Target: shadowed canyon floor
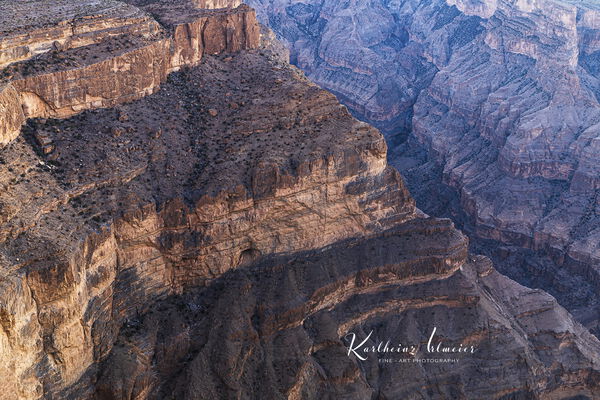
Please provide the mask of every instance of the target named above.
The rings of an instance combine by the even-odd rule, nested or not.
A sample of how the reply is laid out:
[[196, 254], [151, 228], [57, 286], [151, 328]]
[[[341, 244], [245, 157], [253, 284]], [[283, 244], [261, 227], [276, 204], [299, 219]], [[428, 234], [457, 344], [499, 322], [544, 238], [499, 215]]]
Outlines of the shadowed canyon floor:
[[[50, 47], [21, 42], [4, 75], [5, 90], [0, 98], [0, 120], [9, 122], [0, 157], [0, 399], [418, 399], [592, 399], [600, 397], [600, 343], [547, 293], [526, 288], [497, 273], [488, 258], [468, 254], [468, 239], [447, 219], [430, 218], [417, 209], [398, 172], [386, 164], [387, 146], [379, 131], [353, 118], [333, 95], [319, 88], [269, 47], [258, 48], [258, 28], [251, 8], [223, 2], [186, 2], [170, 7], [166, 1], [104, 2], [128, 13], [97, 10], [95, 2], [62, 2], [60, 10], [70, 19], [76, 9], [100, 24], [86, 28], [94, 42], [78, 46], [73, 32], [46, 32], [39, 22], [40, 36], [53, 38]], [[426, 364], [380, 365], [374, 355], [362, 362], [347, 352], [346, 334], [352, 331], [364, 337], [374, 330], [369, 346], [387, 338], [423, 346], [435, 326], [440, 341], [477, 347], [476, 353], [457, 355], [458, 364]], [[132, 14], [137, 17], [124, 34], [121, 27]], [[2, 44], [16, 40], [10, 30]], [[53, 35], [68, 35], [64, 45]]]

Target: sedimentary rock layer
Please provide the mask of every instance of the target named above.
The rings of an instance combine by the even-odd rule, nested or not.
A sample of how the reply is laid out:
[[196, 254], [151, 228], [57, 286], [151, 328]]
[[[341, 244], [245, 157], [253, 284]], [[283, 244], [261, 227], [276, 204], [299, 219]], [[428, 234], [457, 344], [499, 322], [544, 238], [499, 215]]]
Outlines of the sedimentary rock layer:
[[[400, 369], [390, 369], [375, 383], [376, 365], [347, 358], [340, 338], [345, 331], [380, 326], [382, 336], [413, 320], [398, 335], [419, 343], [432, 324], [445, 325], [444, 338], [480, 346], [486, 350], [475, 358], [462, 360], [460, 371], [438, 375], [434, 367], [424, 369], [419, 379], [440, 398], [457, 390], [472, 399], [483, 393], [498, 397], [509, 392], [538, 397], [561, 392], [595, 396], [599, 344], [547, 295], [522, 288], [497, 274], [486, 259], [468, 259], [466, 238], [447, 220], [429, 219], [416, 209], [397, 172], [386, 165], [386, 143], [376, 130], [353, 119], [337, 100], [305, 79], [296, 69], [255, 53], [206, 58], [201, 66], [174, 73], [157, 93], [115, 109], [88, 111], [66, 120], [30, 120], [21, 135], [0, 153], [2, 302], [2, 392], [19, 399], [56, 398], [185, 398], [247, 396], [258, 398], [319, 398], [327, 392], [358, 398], [379, 391], [393, 396], [408, 393], [429, 393]], [[479, 384], [481, 362], [490, 367], [490, 376], [503, 367], [517, 370], [492, 387]], [[215, 340], [224, 339], [225, 352]], [[206, 365], [218, 361], [218, 369]]]
[[2, 152], [2, 264], [5, 278], [3, 296], [12, 300], [3, 305], [3, 313], [10, 317], [3, 335], [2, 372], [5, 388], [26, 399], [54, 392], [77, 381], [85, 371], [105, 359], [124, 320], [150, 307], [153, 301], [209, 282], [232, 268], [247, 265], [262, 255], [319, 248], [344, 238], [366, 234], [413, 217], [415, 208], [397, 172], [385, 165], [386, 142], [374, 129], [353, 119], [333, 97], [282, 66], [265, 62], [261, 57], [249, 54], [227, 61], [209, 60], [202, 68], [173, 76], [172, 82], [156, 94], [120, 109], [90, 112], [63, 122], [52, 120], [33, 123]]
[[[130, 35], [42, 56], [9, 66], [11, 86], [29, 105], [11, 123], [37, 115], [29, 110], [40, 108], [81, 111], [63, 120], [68, 112], [28, 120], [20, 133], [0, 151], [0, 398], [13, 399], [287, 398], [291, 399], [419, 396], [442, 399], [457, 394], [469, 398], [549, 398], [575, 395], [597, 398], [600, 344], [545, 293], [528, 290], [497, 274], [488, 259], [468, 256], [467, 240], [449, 221], [426, 217], [415, 206], [398, 172], [386, 164], [387, 145], [378, 130], [354, 119], [332, 94], [323, 91], [269, 50], [245, 50], [238, 54], [206, 55], [256, 46], [255, 25], [249, 8], [197, 11], [187, 3], [168, 8], [163, 1], [138, 4], [157, 18], [163, 29], [154, 37]], [[395, 334], [418, 343], [439, 323], [440, 337], [482, 349], [453, 369], [414, 365], [407, 375], [403, 369], [380, 370], [373, 359], [363, 364], [345, 354], [341, 339], [349, 329], [358, 332], [378, 328], [378, 335]], [[92, 78], [80, 71], [95, 72], [98, 83], [107, 84], [105, 73], [116, 73], [100, 103], [85, 96], [98, 89], [91, 84], [81, 91], [60, 74], [76, 74], [84, 88]], [[137, 97], [118, 90], [127, 75], [132, 81], [131, 91], [161, 83]], [[180, 66], [197, 64], [201, 55], [203, 63], [172, 72], [166, 81], [158, 76]], [[30, 78], [35, 92], [16, 91]], [[115, 107], [115, 96], [128, 102]], [[157, 46], [155, 52], [144, 53], [146, 46]], [[41, 74], [29, 76], [27, 65]]]
[[3, 84], [0, 87], [0, 146], [3, 146], [13, 140], [19, 133], [21, 126], [25, 121], [25, 116], [22, 107], [19, 94], [11, 84]]
[[[593, 364], [579, 356], [581, 352], [598, 351], [598, 342], [546, 293], [523, 287], [497, 273], [484, 257], [466, 257], [466, 243], [447, 220], [416, 219], [373, 238], [344, 241], [325, 250], [269, 259], [249, 268], [234, 270], [206, 289], [163, 300], [152, 312], [137, 315], [120, 333], [118, 341], [101, 369], [98, 388], [109, 399], [149, 392], [148, 398], [211, 399], [245, 398], [250, 399], [366, 399], [370, 398], [485, 399], [517, 398], [532, 399], [597, 398], [600, 389], [596, 383], [600, 377]], [[463, 346], [476, 351], [456, 354], [427, 352], [427, 341], [434, 331], [433, 346]], [[383, 349], [389, 340], [388, 347], [416, 345], [420, 349], [414, 354], [362, 352], [373, 347]], [[348, 355], [351, 345], [365, 360]], [[455, 363], [432, 363], [432, 359], [455, 359]], [[358, 336], [352, 346], [350, 332]], [[369, 338], [360, 348], [358, 344]]]
[[230, 8], [234, 8], [239, 6], [243, 2], [240, 0], [192, 0], [194, 5], [199, 8], [211, 9]]
[[[37, 49], [26, 52], [28, 57], [35, 53], [42, 53], [26, 61], [16, 62], [20, 58], [7, 58], [7, 66], [2, 72], [2, 91], [0, 97], [0, 121], [6, 121], [0, 128], [0, 145], [4, 145], [16, 137], [24, 118], [44, 117], [65, 118], [87, 109], [110, 107], [154, 93], [171, 72], [185, 66], [198, 65], [204, 53], [214, 54], [258, 47], [259, 33], [254, 11], [243, 5], [233, 9], [215, 10], [200, 10], [188, 2], [177, 6], [164, 3], [151, 3], [148, 7], [158, 20], [169, 25], [167, 30], [142, 10], [122, 3], [107, 3], [99, 9], [95, 2], [85, 3], [64, 2], [51, 7], [43, 18], [33, 21], [37, 34], [22, 36]], [[22, 30], [16, 26], [0, 35], [0, 46], [9, 47], [15, 40], [14, 35]], [[64, 39], [56, 38], [53, 30], [55, 26], [65, 26]], [[7, 10], [19, 16], [25, 10], [2, 3]], [[49, 37], [54, 45], [46, 49], [38, 36]], [[85, 21], [85, 27], [73, 26], [69, 18]], [[26, 2], [26, 7], [35, 8], [36, 2]], [[77, 11], [77, 18], [72, 16]]]
[[25, 0], [17, 3], [9, 1], [0, 1], [0, 69], [14, 62], [29, 59], [35, 55], [55, 50], [63, 50], [81, 47], [100, 42], [110, 37], [124, 35], [139, 35], [147, 37], [153, 36], [160, 28], [156, 21], [140, 9], [118, 1], [87, 1], [77, 2], [66, 0], [54, 1], [50, 3], [33, 0]]

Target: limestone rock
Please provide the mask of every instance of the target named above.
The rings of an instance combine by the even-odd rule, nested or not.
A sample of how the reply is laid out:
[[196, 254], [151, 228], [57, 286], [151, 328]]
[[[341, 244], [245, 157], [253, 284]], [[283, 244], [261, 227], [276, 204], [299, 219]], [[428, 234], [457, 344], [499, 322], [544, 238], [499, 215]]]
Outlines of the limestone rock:
[[3, 29], [0, 33], [0, 69], [12, 63], [28, 59], [36, 55], [53, 51], [62, 51], [98, 43], [108, 38], [126, 34], [130, 35], [153, 36], [160, 28], [156, 21], [139, 9], [122, 2], [111, 0], [99, 2], [90, 0], [79, 2], [60, 0], [50, 3], [28, 0], [17, 3], [6, 1], [0, 2], [0, 25]]
[[21, 125], [25, 122], [25, 116], [22, 109], [17, 90], [10, 84], [5, 84], [0, 87], [0, 146], [5, 145], [13, 140], [19, 133]]
[[[227, 62], [209, 58], [198, 68], [178, 73], [155, 94], [118, 108], [88, 112], [64, 121], [30, 122], [22, 134], [2, 151], [1, 201], [3, 205], [0, 233], [3, 270], [14, 283], [0, 297], [21, 290], [19, 304], [36, 304], [26, 311], [40, 316], [38, 324], [26, 331], [17, 326], [2, 334], [13, 351], [40, 343], [36, 351], [3, 372], [3, 382], [13, 382], [20, 394], [39, 384], [47, 396], [82, 387], [93, 391], [93, 373], [108, 356], [123, 323], [145, 311], [162, 298], [205, 285], [238, 265], [244, 265], [259, 255], [295, 252], [323, 247], [338, 240], [375, 231], [411, 219], [415, 214], [414, 205], [397, 172], [385, 165], [386, 143], [376, 130], [353, 119], [333, 96], [313, 86], [289, 67], [274, 72], [268, 59], [248, 52]], [[51, 165], [27, 139], [31, 135], [50, 138], [56, 147]], [[242, 102], [248, 94], [236, 86], [242, 81], [264, 101], [234, 110], [229, 107], [230, 101]], [[215, 126], [192, 108], [178, 107], [179, 101], [189, 105], [208, 104], [220, 113]], [[117, 117], [126, 112], [133, 130], [126, 135], [112, 134], [124, 124]], [[163, 135], [151, 140], [147, 134], [159, 120]], [[6, 313], [31, 318], [11, 305]], [[227, 77], [231, 86], [224, 89], [220, 83]], [[273, 84], [276, 79], [284, 79], [285, 87]], [[41, 163], [52, 167], [31, 168]], [[38, 398], [24, 393], [21, 398]], [[8, 349], [3, 355], [17, 354]], [[14, 285], [26, 285], [26, 291]]]
[[[247, 270], [234, 270], [206, 289], [168, 298], [159, 304], [159, 311], [139, 315], [136, 326], [122, 331], [100, 375], [99, 385], [109, 398], [122, 399], [121, 391], [153, 393], [148, 398], [201, 399], [205, 398], [294, 399], [344, 398], [361, 400], [366, 398], [489, 399], [503, 398], [507, 393], [516, 398], [536, 399], [557, 398], [596, 398], [599, 394], [597, 363], [598, 342], [546, 293], [523, 287], [497, 273], [484, 257], [464, 258], [465, 247], [448, 222], [416, 219], [376, 238], [341, 242], [321, 251], [268, 259]], [[420, 348], [415, 355], [362, 353], [366, 360], [348, 354], [348, 331], [362, 339], [374, 334], [361, 348], [382, 347], [380, 341], [415, 345]], [[474, 353], [448, 354], [428, 353], [426, 342], [435, 328], [434, 349], [441, 340], [446, 345], [459, 343], [476, 349]], [[439, 241], [457, 245], [458, 253], [442, 254]], [[415, 360], [449, 359], [459, 360], [455, 363], [411, 362]], [[596, 354], [592, 362], [579, 358], [580, 351], [590, 351]]]
[[[13, 23], [27, 13], [43, 6], [41, 2], [27, 1], [23, 7], [14, 7], [2, 2], [8, 29], [0, 34], [0, 50], [7, 47], [3, 74], [0, 80], [1, 89], [0, 97], [0, 145], [6, 144], [16, 136], [25, 118], [47, 117], [64, 118], [87, 109], [110, 107], [146, 96], [156, 91], [172, 71], [199, 63], [204, 53], [215, 54], [257, 48], [259, 39], [259, 29], [252, 9], [246, 6], [216, 10], [197, 9], [191, 4], [152, 3], [146, 7], [168, 28], [163, 27], [142, 10], [120, 2], [105, 2], [102, 8], [96, 1], [76, 2], [63, 0], [49, 8], [44, 15], [29, 22], [36, 31], [31, 35], [21, 32], [24, 28]], [[56, 35], [63, 35], [62, 41], [68, 41], [69, 45], [46, 49], [43, 41], [50, 37], [56, 42]], [[10, 50], [13, 45], [19, 47], [34, 46], [18, 57], [9, 56], [17, 50]], [[70, 18], [85, 21], [83, 26], [69, 27]], [[57, 33], [54, 25], [66, 27]], [[9, 15], [13, 15], [13, 21], [8, 21]]]
[[[386, 163], [387, 143], [376, 129], [355, 119], [335, 97], [307, 80], [301, 72], [285, 63], [277, 49], [252, 49], [259, 44], [253, 12], [247, 7], [200, 10], [189, 2], [131, 1], [160, 21], [161, 29], [153, 36], [130, 34], [75, 48], [54, 46], [58, 54], [43, 53], [30, 59], [33, 74], [12, 63], [10, 83], [27, 106], [14, 125], [26, 116], [47, 115], [44, 119], [29, 119], [0, 152], [0, 397], [10, 399], [292, 398], [431, 397], [491, 398], [512, 395], [523, 398], [598, 397], [600, 343], [546, 293], [521, 287], [496, 272], [488, 259], [468, 255], [468, 239], [448, 220], [431, 218], [417, 209], [399, 173]], [[341, 339], [349, 329], [381, 329], [381, 335], [396, 333], [411, 341], [419, 342], [434, 323], [444, 327], [443, 337], [480, 347], [476, 357], [463, 359], [458, 369], [413, 365], [407, 375], [403, 369], [382, 370], [371, 362], [362, 365], [345, 354]], [[93, 82], [107, 83], [108, 75], [118, 84], [98, 89]], [[218, 119], [199, 110], [217, 110]], [[84, 10], [97, 2], [77, 2]], [[118, 87], [128, 79], [134, 81], [128, 89]], [[189, 34], [175, 38], [179, 26]], [[136, 62], [154, 65], [149, 71]], [[237, 54], [211, 54], [239, 50]], [[114, 53], [99, 50], [108, 45]]]

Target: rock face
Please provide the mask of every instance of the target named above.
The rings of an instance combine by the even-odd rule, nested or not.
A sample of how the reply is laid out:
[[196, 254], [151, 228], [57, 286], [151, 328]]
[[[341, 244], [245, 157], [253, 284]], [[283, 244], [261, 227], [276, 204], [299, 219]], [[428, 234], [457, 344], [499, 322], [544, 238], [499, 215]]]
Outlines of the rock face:
[[[310, 78], [338, 95], [356, 114], [386, 131], [391, 146], [390, 159], [408, 178], [410, 187], [426, 212], [442, 209], [448, 200], [424, 191], [432, 189], [432, 182], [442, 182], [454, 190], [475, 238], [495, 240], [520, 253], [534, 250], [545, 266], [525, 262], [525, 267], [505, 266], [514, 276], [540, 274], [539, 284], [552, 292], [571, 308], [598, 307], [598, 300], [600, 253], [600, 204], [598, 195], [600, 171], [598, 160], [600, 106], [598, 102], [600, 9], [592, 2], [548, 1], [415, 1], [393, 2], [254, 0], [249, 2], [260, 11], [262, 18], [290, 44], [292, 59]], [[557, 274], [568, 275], [572, 282], [563, 288], [549, 283]], [[413, 157], [415, 146], [424, 148], [427, 154], [424, 162]], [[592, 327], [600, 314], [585, 317]]]
[[158, 93], [121, 108], [90, 112], [68, 120], [38, 120], [26, 126], [23, 133], [2, 151], [2, 226], [0, 235], [2, 254], [4, 312], [8, 318], [3, 336], [2, 370], [4, 389], [22, 399], [56, 395], [71, 385], [93, 389], [94, 369], [107, 356], [125, 319], [147, 310], [156, 300], [207, 284], [230, 269], [248, 265], [261, 256], [320, 248], [344, 238], [365, 235], [413, 218], [417, 212], [397, 172], [386, 165], [386, 142], [376, 130], [353, 119], [337, 100], [283, 65], [271, 64], [258, 55], [247, 54], [228, 61], [209, 59], [199, 69], [173, 75]]
[[3, 145], [13, 140], [19, 133], [21, 126], [25, 120], [25, 116], [22, 107], [19, 94], [12, 85], [7, 84], [3, 84], [0, 89], [0, 145]]
[[0, 43], [0, 68], [15, 62], [29, 59], [36, 55], [56, 50], [67, 50], [101, 42], [108, 38], [125, 34], [151, 37], [160, 29], [157, 23], [140, 9], [118, 1], [90, 1], [76, 2], [65, 0], [54, 1], [50, 4], [44, 4], [34, 0], [28, 0], [17, 3], [4, 1], [0, 4], [0, 24], [2, 28], [2, 37]]
[[[522, 287], [497, 273], [486, 258], [480, 257], [465, 259], [466, 243], [447, 221], [416, 219], [374, 238], [340, 242], [326, 250], [268, 259], [249, 269], [232, 271], [206, 289], [166, 299], [154, 311], [141, 315], [120, 333], [117, 343], [103, 367], [98, 384], [100, 393], [108, 398], [129, 398], [147, 392], [154, 399], [323, 399], [416, 398], [439, 399], [534, 399], [597, 398], [599, 373], [578, 356], [581, 352], [598, 351], [598, 342], [586, 329], [578, 325], [548, 294]], [[475, 353], [452, 355], [459, 362], [443, 364], [407, 362], [399, 365], [398, 360], [412, 360], [411, 356], [379, 355], [396, 361], [385, 366], [373, 353], [358, 351], [366, 360], [348, 357], [348, 340], [339, 340], [351, 332], [368, 341], [360, 349], [377, 347], [389, 340], [424, 346], [431, 332], [441, 329], [437, 340], [477, 348]], [[446, 245], [455, 246], [455, 252], [447, 252]], [[558, 362], [575, 356], [578, 361]], [[181, 331], [173, 331], [172, 326], [181, 326]], [[437, 356], [420, 354], [420, 359]], [[554, 321], [562, 321], [558, 331]]]
[[[269, 49], [253, 50], [258, 45], [252, 11], [245, 6], [199, 11], [190, 3], [144, 2], [131, 2], [161, 23], [156, 37], [129, 35], [78, 48], [60, 50], [44, 65], [45, 53], [10, 65], [3, 119], [16, 126], [29, 117], [18, 135], [11, 135], [0, 156], [0, 399], [135, 399], [254, 398], [258, 399], [377, 398], [563, 398], [571, 396], [592, 399], [600, 396], [600, 343], [546, 293], [524, 288], [497, 273], [487, 258], [468, 255], [467, 239], [448, 220], [431, 218], [417, 209], [398, 172], [386, 163], [387, 145], [377, 129], [354, 119], [334, 96], [320, 89]], [[435, 326], [440, 340], [478, 348], [476, 352], [461, 355], [459, 367], [413, 364], [404, 368], [380, 368], [374, 356], [364, 363], [346, 353], [345, 333], [377, 331], [377, 337], [396, 336], [421, 345]], [[127, 76], [134, 89], [156, 83], [154, 88], [132, 95], [118, 90]], [[32, 114], [31, 99], [37, 99], [56, 114]], [[93, 89], [111, 94], [98, 102], [81, 102]], [[72, 83], [69, 77], [79, 77], [85, 90]], [[28, 77], [26, 65], [42, 72]], [[71, 102], [62, 115], [59, 101]], [[114, 52], [99, 51], [108, 44]]]
[[[143, 97], [156, 91], [169, 73], [182, 67], [198, 65], [204, 53], [214, 54], [258, 47], [259, 30], [253, 10], [244, 5], [232, 9], [216, 10], [198, 9], [191, 3], [182, 2], [176, 6], [161, 2], [150, 2], [145, 7], [163, 23], [163, 27], [141, 9], [119, 2], [104, 2], [101, 8], [96, 1], [81, 2], [63, 1], [51, 6], [46, 15], [32, 21], [25, 27], [14, 23], [25, 11], [33, 13], [39, 2], [28, 0], [26, 10], [3, 3], [8, 30], [0, 39], [0, 58], [11, 64], [2, 71], [2, 92], [0, 96], [0, 121], [4, 122], [0, 128], [0, 145], [4, 145], [15, 138], [25, 118], [43, 117], [64, 118], [87, 109], [113, 106]], [[64, 27], [59, 33], [55, 26]]]
[[193, 0], [193, 4], [195, 4], [197, 8], [212, 9], [229, 8], [233, 8], [237, 7], [242, 4], [241, 0]]

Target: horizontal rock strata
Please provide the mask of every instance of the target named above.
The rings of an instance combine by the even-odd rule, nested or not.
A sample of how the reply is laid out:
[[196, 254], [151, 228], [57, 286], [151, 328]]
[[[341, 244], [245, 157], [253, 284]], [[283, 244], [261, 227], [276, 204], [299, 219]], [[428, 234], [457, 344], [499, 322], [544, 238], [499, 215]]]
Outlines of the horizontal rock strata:
[[0, 69], [12, 63], [32, 58], [33, 56], [55, 50], [63, 50], [81, 47], [101, 42], [110, 37], [125, 35], [137, 35], [149, 37], [161, 30], [156, 21], [141, 10], [125, 3], [111, 0], [102, 2], [94, 1], [75, 2], [66, 0], [58, 0], [49, 4], [34, 0], [27, 0], [17, 3], [5, 1], [0, 3], [0, 25], [2, 29], [0, 36]]
[[[76, 382], [84, 372], [106, 357], [125, 318], [147, 309], [155, 300], [206, 284], [232, 268], [247, 265], [263, 255], [318, 248], [348, 237], [367, 234], [414, 217], [415, 208], [397, 172], [385, 165], [386, 142], [373, 128], [353, 120], [331, 95], [306, 82], [299, 74], [249, 54], [227, 61], [207, 60], [202, 68], [176, 75], [158, 93], [116, 110], [94, 111], [62, 122], [55, 120], [31, 122], [20, 136], [2, 152], [1, 232], [4, 287], [2, 298], [13, 299], [2, 308], [11, 318], [2, 337], [4, 349], [1, 374], [6, 389], [19, 394], [19, 398], [36, 398]], [[28, 357], [14, 357], [20, 351]]]
[[[488, 259], [469, 256], [467, 239], [448, 221], [428, 217], [417, 209], [398, 172], [386, 163], [387, 146], [379, 131], [353, 118], [334, 96], [320, 89], [269, 49], [252, 50], [258, 44], [251, 10], [245, 6], [199, 11], [188, 2], [169, 7], [164, 2], [131, 2], [161, 23], [157, 36], [116, 36], [86, 46], [45, 53], [7, 67], [10, 87], [2, 90], [15, 113], [3, 118], [16, 126], [29, 118], [0, 153], [0, 398], [17, 399], [287, 398], [291, 399], [397, 397], [535, 398], [598, 397], [600, 343], [544, 292], [526, 289], [496, 273]], [[397, 336], [419, 344], [438, 325], [442, 339], [477, 346], [481, 352], [461, 360], [458, 369], [413, 365], [408, 371], [363, 363], [346, 355], [342, 337], [351, 330]], [[80, 85], [72, 84], [67, 77], [79, 76]], [[36, 89], [24, 93], [19, 84]], [[93, 80], [106, 86], [98, 92]], [[246, 49], [236, 54], [211, 54]]]
[[[214, 399], [242, 398], [255, 399], [383, 398], [472, 399], [506, 399], [594, 398], [598, 395], [598, 373], [593, 364], [580, 358], [581, 352], [598, 351], [598, 342], [546, 293], [523, 287], [497, 273], [485, 257], [466, 257], [466, 242], [447, 222], [418, 218], [374, 238], [345, 241], [324, 250], [265, 260], [254, 267], [232, 271], [207, 289], [165, 299], [151, 312], [138, 315], [123, 329], [100, 374], [99, 391], [108, 398], [124, 398], [150, 392], [149, 398]], [[410, 354], [386, 353], [362, 353], [366, 360], [348, 356], [348, 331], [357, 334], [361, 341], [374, 331], [364, 347], [378, 347], [380, 341], [420, 346], [415, 359], [454, 358], [457, 363], [397, 362], [414, 359]], [[474, 353], [448, 354], [427, 353], [427, 341], [435, 327], [438, 341], [477, 348]], [[395, 363], [381, 364], [384, 359], [393, 359]]]
[[[8, 121], [0, 126], [0, 145], [4, 145], [16, 137], [24, 118], [46, 117], [65, 118], [87, 109], [108, 107], [134, 100], [155, 92], [171, 72], [185, 66], [198, 65], [204, 53], [214, 54], [258, 47], [259, 33], [253, 10], [244, 5], [222, 10], [202, 10], [187, 2], [175, 7], [166, 3], [152, 3], [148, 8], [161, 21], [168, 21], [168, 27], [163, 27], [141, 9], [122, 3], [106, 3], [106, 8], [98, 8], [95, 1], [89, 3], [60, 2], [48, 10], [46, 17], [31, 22], [40, 33], [25, 35], [25, 39], [41, 47], [36, 50], [27, 51], [27, 61], [7, 56], [1, 84], [3, 88], [0, 97], [0, 121]], [[11, 46], [20, 28], [14, 27], [15, 32], [9, 31], [0, 36], [0, 49]], [[62, 38], [53, 37], [55, 25], [66, 27]], [[47, 48], [43, 47], [37, 35], [47, 37], [54, 44]], [[73, 26], [69, 18], [85, 20], [86, 27]], [[5, 5], [7, 11], [21, 15], [22, 9], [16, 10]], [[41, 4], [29, 0], [26, 5], [32, 9]], [[169, 15], [178, 15], [177, 20], [170, 20]], [[81, 34], [90, 39], [83, 41]], [[77, 12], [77, 18], [71, 15]]]

